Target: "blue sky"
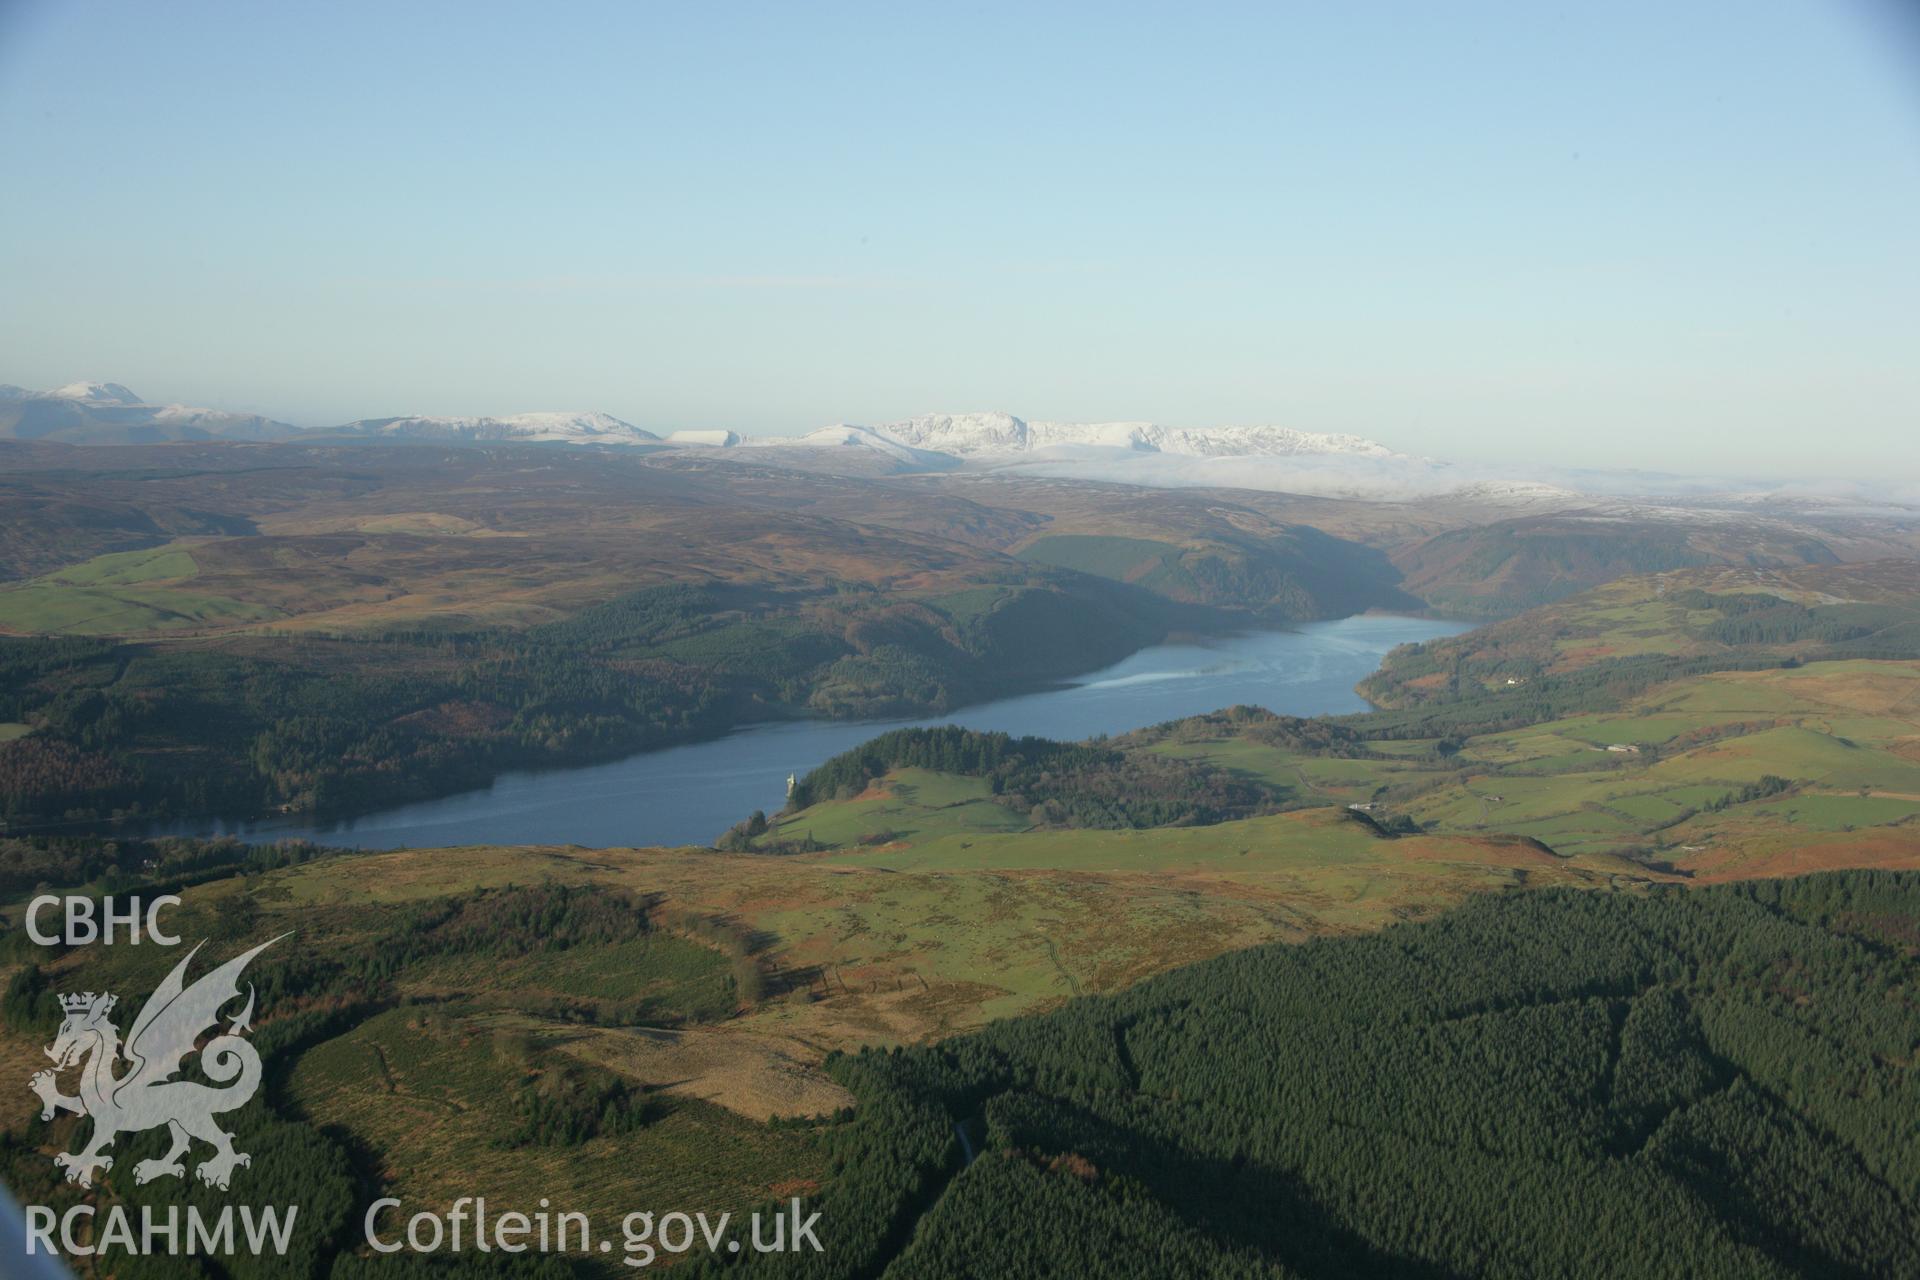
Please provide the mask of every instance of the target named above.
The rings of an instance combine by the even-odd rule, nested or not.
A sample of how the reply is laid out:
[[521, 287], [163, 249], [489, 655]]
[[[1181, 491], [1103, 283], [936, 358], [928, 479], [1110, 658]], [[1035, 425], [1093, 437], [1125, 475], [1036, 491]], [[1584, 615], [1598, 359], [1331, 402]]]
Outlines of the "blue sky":
[[1914, 473], [1920, 422], [1920, 29], [1899, 0], [1281, 4], [1240, 6], [0, 3], [0, 382], [119, 379], [151, 398], [255, 409], [309, 425], [384, 414], [599, 408], [649, 427], [713, 426], [774, 433], [937, 410], [1004, 409], [1034, 418], [1147, 418], [1182, 425], [1259, 422], [1368, 434], [1405, 450], [1455, 458], [1725, 471], [1730, 452], [1755, 475]]

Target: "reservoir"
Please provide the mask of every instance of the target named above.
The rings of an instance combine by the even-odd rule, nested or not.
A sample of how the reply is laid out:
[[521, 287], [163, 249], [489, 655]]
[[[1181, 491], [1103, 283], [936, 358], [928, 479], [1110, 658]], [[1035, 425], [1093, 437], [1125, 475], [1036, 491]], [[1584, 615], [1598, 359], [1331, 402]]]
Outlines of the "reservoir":
[[784, 803], [785, 780], [892, 728], [947, 724], [1066, 740], [1119, 733], [1240, 703], [1292, 715], [1344, 714], [1368, 709], [1353, 689], [1394, 646], [1462, 633], [1471, 624], [1385, 615], [1363, 615], [1281, 631], [1259, 631], [1151, 647], [1109, 667], [1036, 692], [979, 704], [932, 718], [873, 721], [792, 721], [745, 727], [723, 738], [636, 755], [610, 763], [560, 770], [503, 774], [490, 787], [325, 824], [280, 819], [250, 823], [183, 823], [167, 827], [168, 834], [235, 835], [255, 842], [301, 837], [325, 844], [377, 848], [496, 844], [573, 844], [598, 847], [708, 843], [756, 808], [774, 814]]

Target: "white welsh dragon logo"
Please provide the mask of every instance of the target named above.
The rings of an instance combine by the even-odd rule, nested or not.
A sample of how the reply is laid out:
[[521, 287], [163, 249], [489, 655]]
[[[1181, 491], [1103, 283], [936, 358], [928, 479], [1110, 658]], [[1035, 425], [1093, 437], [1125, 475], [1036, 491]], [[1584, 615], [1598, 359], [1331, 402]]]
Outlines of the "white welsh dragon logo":
[[[141, 1009], [123, 1046], [109, 1015], [117, 1002], [115, 995], [87, 993], [60, 997], [66, 1015], [54, 1043], [44, 1051], [56, 1066], [36, 1073], [28, 1084], [43, 1102], [43, 1121], [63, 1109], [93, 1118], [90, 1140], [82, 1151], [54, 1155], [68, 1181], [91, 1187], [95, 1169], [112, 1169], [113, 1158], [103, 1153], [119, 1134], [168, 1125], [173, 1145], [163, 1158], [139, 1161], [134, 1170], [137, 1184], [163, 1176], [184, 1177], [183, 1159], [195, 1137], [216, 1149], [194, 1169], [204, 1183], [225, 1190], [236, 1167], [250, 1165], [250, 1155], [234, 1151], [230, 1135], [213, 1118], [243, 1105], [253, 1097], [261, 1081], [261, 1061], [255, 1048], [240, 1035], [249, 1029], [255, 1002], [250, 984], [246, 1005], [224, 1033], [213, 1037], [200, 1051], [200, 1070], [224, 1089], [173, 1078], [204, 1032], [217, 1026], [221, 1008], [239, 995], [238, 979], [245, 966], [277, 937], [224, 964], [187, 987], [183, 977], [200, 944], [170, 972]], [[84, 1060], [77, 1097], [60, 1094], [55, 1075]], [[123, 1054], [131, 1068], [116, 1078], [114, 1066]]]

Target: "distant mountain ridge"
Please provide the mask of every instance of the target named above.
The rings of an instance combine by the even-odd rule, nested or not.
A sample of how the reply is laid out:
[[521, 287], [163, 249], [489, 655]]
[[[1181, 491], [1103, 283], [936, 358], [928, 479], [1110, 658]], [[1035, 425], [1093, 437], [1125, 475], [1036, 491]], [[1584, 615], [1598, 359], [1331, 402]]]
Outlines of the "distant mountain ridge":
[[151, 405], [123, 383], [85, 380], [42, 392], [0, 383], [0, 439], [75, 445], [116, 445], [232, 441], [425, 444], [465, 447], [516, 445], [607, 448], [774, 463], [786, 469], [868, 476], [964, 471], [1165, 488], [1222, 488], [1392, 502], [1447, 498], [1493, 510], [1537, 514], [1576, 510], [1639, 519], [1729, 522], [1767, 510], [1794, 517], [1843, 512], [1905, 520], [1920, 506], [1920, 491], [1897, 475], [1832, 491], [1819, 485], [1670, 475], [1640, 470], [1570, 470], [1526, 461], [1462, 462], [1403, 452], [1365, 436], [1262, 425], [1182, 428], [1143, 420], [1088, 422], [1029, 420], [1003, 411], [925, 414], [872, 426], [839, 422], [795, 436], [747, 436], [725, 427], [648, 430], [602, 411], [554, 411], [496, 415], [396, 415], [307, 429], [259, 415], [176, 404]]
[[415, 415], [359, 420], [333, 428], [324, 428], [308, 433], [322, 436], [415, 441], [595, 444], [624, 445], [661, 443], [661, 437], [608, 414], [597, 412], [533, 412], [501, 417], [481, 416], [437, 416]]
[[921, 449], [957, 456], [1021, 454], [1050, 448], [1089, 447], [1201, 457], [1253, 456], [1340, 455], [1376, 458], [1400, 458], [1406, 456], [1370, 439], [1353, 435], [1311, 432], [1269, 425], [1220, 427], [1204, 429], [1170, 427], [1146, 421], [1087, 423], [1023, 420], [1009, 413], [926, 414], [872, 429], [876, 434]]
[[840, 422], [799, 436], [744, 437], [730, 430], [681, 429], [664, 437], [603, 412], [533, 412], [502, 416], [406, 415], [361, 419], [335, 426], [304, 429], [260, 416], [178, 405], [151, 405], [122, 383], [89, 381], [40, 392], [0, 384], [0, 438], [43, 439], [77, 444], [162, 442], [167, 440], [336, 438], [447, 443], [547, 443], [589, 445], [642, 445], [705, 448], [826, 448], [867, 450], [903, 465], [946, 469], [965, 459], [1002, 460], [1051, 451], [1108, 450], [1198, 458], [1331, 456], [1391, 460], [1409, 457], [1368, 438], [1265, 425], [1183, 429], [1144, 421], [1081, 423], [1026, 420], [1005, 412], [927, 414], [873, 427]]
[[126, 386], [112, 382], [78, 382], [43, 392], [0, 383], [0, 438], [78, 444], [141, 444], [180, 441], [240, 440], [281, 441], [300, 435], [300, 428], [256, 414], [238, 413], [179, 404], [151, 405]]

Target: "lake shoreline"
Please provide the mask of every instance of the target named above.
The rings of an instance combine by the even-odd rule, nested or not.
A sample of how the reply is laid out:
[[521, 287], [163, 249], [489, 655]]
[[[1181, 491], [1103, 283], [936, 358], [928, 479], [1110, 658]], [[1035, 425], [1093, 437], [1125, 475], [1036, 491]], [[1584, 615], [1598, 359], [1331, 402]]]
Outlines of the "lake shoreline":
[[771, 812], [781, 807], [780, 781], [892, 728], [949, 723], [1070, 740], [1128, 731], [1250, 699], [1284, 714], [1352, 714], [1372, 707], [1354, 688], [1393, 646], [1470, 629], [1463, 623], [1372, 612], [1329, 621], [1167, 639], [1105, 667], [933, 715], [845, 720], [795, 716], [738, 724], [721, 733], [600, 760], [553, 768], [502, 770], [482, 786], [345, 815], [292, 814], [247, 818], [205, 816], [80, 824], [64, 833], [134, 838], [231, 836], [257, 844], [289, 839], [365, 848], [423, 847], [465, 843], [572, 844], [594, 847], [706, 844], [757, 807]]

